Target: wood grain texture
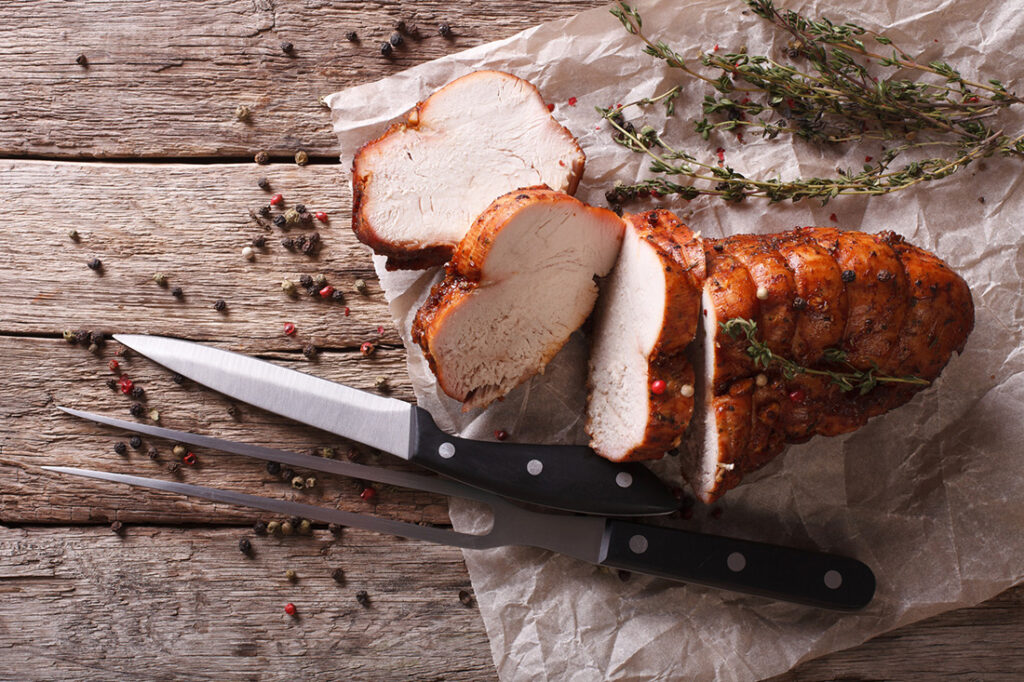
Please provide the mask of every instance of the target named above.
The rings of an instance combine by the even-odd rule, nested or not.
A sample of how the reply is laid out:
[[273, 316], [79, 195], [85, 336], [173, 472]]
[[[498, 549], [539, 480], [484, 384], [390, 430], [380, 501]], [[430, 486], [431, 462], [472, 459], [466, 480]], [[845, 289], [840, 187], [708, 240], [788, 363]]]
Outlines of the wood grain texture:
[[[311, 537], [267, 538], [229, 528], [169, 528], [128, 526], [122, 538], [98, 527], [0, 529], [0, 680], [72, 680], [485, 680], [496, 679], [478, 610], [461, 605], [459, 590], [472, 590], [459, 550], [346, 529], [340, 541], [324, 530]], [[240, 537], [250, 537], [255, 551], [249, 559], [236, 548]], [[370, 606], [364, 609], [354, 597], [360, 589], [368, 592]], [[297, 618], [288, 617], [282, 608], [288, 602], [296, 604]], [[344, 585], [330, 577], [335, 567], [344, 569]], [[283, 574], [290, 567], [299, 579], [290, 583]]]
[[[43, 155], [53, 158], [233, 157], [250, 158], [260, 149], [288, 159], [300, 148], [316, 156], [337, 159], [337, 145], [326, 110], [318, 102], [319, 97], [354, 84], [376, 80], [422, 62], [509, 35], [543, 21], [567, 16], [604, 3], [600, 0], [528, 0], [511, 4], [504, 0], [391, 2], [356, 2], [244, 0], [162, 2], [157, 0], [127, 3], [103, 0], [70, 8], [66, 3], [49, 1], [10, 3], [4, 7], [5, 45], [0, 61], [6, 84], [0, 91], [0, 155]], [[393, 21], [400, 18], [421, 28], [422, 40], [408, 39], [391, 60], [380, 56], [379, 45], [391, 35]], [[238, 105], [247, 105], [253, 113], [248, 123], [236, 121], [233, 112]], [[439, 37], [436, 27], [444, 21], [453, 27], [452, 39]], [[353, 44], [344, 37], [349, 30], [356, 30], [361, 40]], [[281, 50], [283, 40], [295, 45], [291, 56]], [[89, 62], [84, 68], [74, 61], [82, 53]]]

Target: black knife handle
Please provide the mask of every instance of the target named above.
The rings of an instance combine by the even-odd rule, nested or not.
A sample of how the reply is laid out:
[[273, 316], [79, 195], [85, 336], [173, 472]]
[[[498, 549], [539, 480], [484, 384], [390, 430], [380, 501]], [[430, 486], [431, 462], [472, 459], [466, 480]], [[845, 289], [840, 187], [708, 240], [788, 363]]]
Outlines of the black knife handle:
[[865, 607], [873, 598], [876, 578], [868, 566], [857, 560], [841, 556], [611, 519], [606, 524], [600, 564], [636, 572], [837, 610], [856, 610]]
[[550, 446], [468, 440], [449, 435], [439, 429], [425, 410], [414, 407], [411, 461], [431, 470], [469, 485], [512, 499], [558, 509], [610, 516], [626, 516], [660, 514], [674, 511], [680, 505], [668, 488], [647, 468], [638, 463], [618, 464], [602, 459], [585, 446]]

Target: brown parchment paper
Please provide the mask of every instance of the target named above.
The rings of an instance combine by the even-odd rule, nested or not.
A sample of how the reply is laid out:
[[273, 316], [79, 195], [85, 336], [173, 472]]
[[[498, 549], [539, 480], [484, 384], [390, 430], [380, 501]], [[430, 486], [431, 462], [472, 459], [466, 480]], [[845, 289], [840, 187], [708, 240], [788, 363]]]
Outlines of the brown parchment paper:
[[[464, 553], [502, 680], [751, 680], [780, 673], [804, 660], [853, 645], [893, 628], [954, 608], [977, 604], [1024, 579], [1024, 283], [1024, 196], [1020, 161], [994, 158], [947, 179], [887, 196], [771, 206], [757, 199], [737, 206], [703, 198], [690, 202], [653, 201], [635, 208], [669, 207], [707, 236], [778, 231], [800, 225], [837, 225], [874, 232], [890, 228], [943, 258], [968, 280], [975, 298], [977, 323], [964, 354], [953, 359], [938, 381], [908, 404], [850, 435], [798, 445], [724, 497], [720, 519], [699, 505], [693, 519], [662, 521], [686, 528], [848, 554], [869, 563], [878, 577], [877, 597], [865, 611], [841, 614], [635, 575], [628, 579], [562, 556], [521, 547]], [[587, 167], [577, 197], [599, 205], [614, 179], [631, 180], [647, 173], [643, 159], [612, 144], [593, 109], [653, 94], [681, 80], [651, 58], [605, 9], [597, 9], [412, 68], [393, 77], [333, 94], [328, 98], [343, 160], [438, 86], [479, 67], [505, 70], [534, 82], [587, 152]], [[496, 427], [509, 431], [517, 441], [586, 442], [582, 430], [586, 343], [578, 332], [545, 371], [487, 410], [466, 413], [439, 392], [420, 352], [408, 342], [411, 318], [438, 272], [387, 273], [376, 259], [377, 270], [409, 352], [409, 370], [418, 400], [446, 430], [488, 440]], [[1024, 89], [1024, 15], [1018, 3], [914, 0], [784, 3], [794, 9], [883, 30], [918, 59], [948, 58], [968, 76], [1001, 77], [1012, 91]], [[730, 0], [640, 2], [647, 34], [665, 39], [686, 55], [708, 48], [761, 51], [784, 44], [786, 38]], [[741, 170], [787, 176], [826, 173], [836, 166], [857, 167], [882, 147], [862, 146], [840, 158], [787, 140], [767, 142], [748, 136], [742, 145], [730, 134], [702, 143], [691, 130], [704, 89], [690, 82], [670, 131], [689, 149], [725, 149], [726, 161]], [[482, 529], [487, 524], [482, 509], [454, 499], [449, 514], [459, 530]], [[652, 465], [666, 480], [681, 485], [674, 459]]]

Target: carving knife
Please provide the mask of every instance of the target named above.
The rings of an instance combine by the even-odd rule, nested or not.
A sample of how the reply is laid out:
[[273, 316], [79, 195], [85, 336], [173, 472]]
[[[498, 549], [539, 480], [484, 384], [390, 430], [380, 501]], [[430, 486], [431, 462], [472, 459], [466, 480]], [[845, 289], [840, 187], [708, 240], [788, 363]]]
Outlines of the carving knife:
[[538, 445], [484, 442], [459, 438], [440, 431], [427, 411], [403, 401], [372, 394], [237, 353], [189, 341], [157, 336], [116, 334], [114, 339], [144, 356], [193, 381], [244, 402], [389, 453], [466, 484], [511, 499], [566, 511], [607, 516], [639, 516], [663, 514], [678, 510], [678, 501], [656, 476], [640, 463], [618, 464], [602, 459], [585, 446]]

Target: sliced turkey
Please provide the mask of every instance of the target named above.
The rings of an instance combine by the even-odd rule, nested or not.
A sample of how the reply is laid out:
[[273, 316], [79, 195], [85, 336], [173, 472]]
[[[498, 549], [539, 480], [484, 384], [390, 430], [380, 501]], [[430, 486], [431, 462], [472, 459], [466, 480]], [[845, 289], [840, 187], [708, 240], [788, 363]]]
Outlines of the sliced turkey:
[[[698, 331], [699, 349], [695, 354], [697, 399], [682, 461], [683, 472], [701, 500], [710, 503], [739, 483], [742, 477], [773, 459], [787, 443], [803, 442], [814, 435], [836, 435], [857, 429], [870, 419], [906, 402], [923, 386], [915, 384], [881, 382], [866, 392], [844, 390], [829, 377], [802, 373], [787, 377], [775, 363], [766, 368], [752, 363], [745, 338], [733, 338], [720, 327], [734, 317], [757, 321], [757, 339], [779, 355], [811, 369], [839, 371], [872, 371], [891, 376], [934, 380], [954, 353], [962, 351], [974, 322], [973, 302], [967, 284], [939, 259], [890, 232], [875, 235], [824, 228], [804, 228], [781, 234], [737, 237], [705, 242], [707, 276], [703, 289], [702, 329]], [[826, 351], [846, 354], [843, 361], [826, 359]]]
[[585, 156], [573, 136], [552, 117], [537, 88], [520, 78], [498, 71], [477, 71], [453, 81], [416, 106], [405, 122], [393, 125], [384, 135], [360, 148], [353, 161], [353, 229], [359, 239], [379, 254], [388, 256], [388, 269], [431, 267], [446, 262], [477, 216], [498, 196], [520, 187], [542, 185], [573, 194], [584, 167]]
[[[655, 211], [626, 217], [626, 229], [618, 261], [603, 283], [595, 312], [589, 367], [587, 425], [591, 449], [611, 461], [657, 459], [678, 445], [689, 422], [693, 407], [694, 373], [684, 351], [694, 337], [700, 312], [701, 285], [703, 278], [703, 253], [699, 238], [668, 211]], [[687, 254], [695, 252], [700, 256], [688, 263]]]
[[595, 277], [604, 276], [614, 265], [622, 239], [624, 222], [611, 211], [588, 206], [564, 193], [536, 187], [517, 190], [495, 200], [478, 218], [458, 246], [442, 280], [434, 288], [415, 318], [411, 336], [421, 347], [443, 391], [469, 408], [486, 406], [543, 369], [590, 314], [598, 293]]

